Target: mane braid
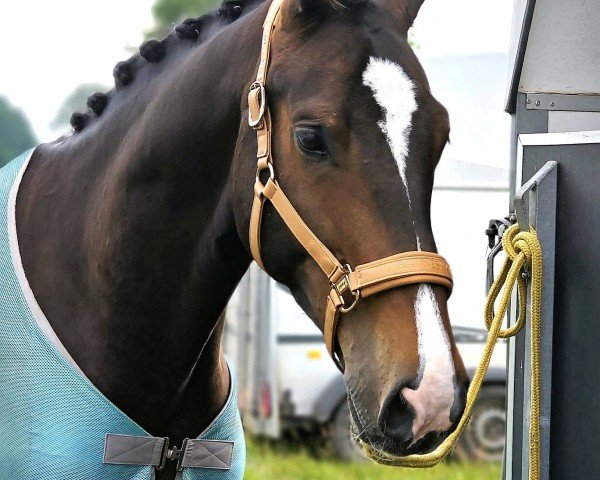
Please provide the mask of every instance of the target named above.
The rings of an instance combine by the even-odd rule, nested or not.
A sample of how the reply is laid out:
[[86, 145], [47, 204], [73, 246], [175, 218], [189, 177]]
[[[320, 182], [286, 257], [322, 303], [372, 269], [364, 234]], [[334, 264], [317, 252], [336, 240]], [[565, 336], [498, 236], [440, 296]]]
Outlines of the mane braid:
[[[234, 22], [246, 12], [260, 4], [265, 0], [224, 0], [219, 8], [197, 18], [188, 18], [174, 28], [174, 32], [162, 40], [148, 40], [139, 47], [139, 53], [124, 61], [118, 62], [113, 69], [113, 74], [115, 81], [115, 89], [106, 93], [96, 92], [87, 99], [88, 112], [84, 113], [75, 112], [71, 117], [70, 122], [74, 133], [79, 133], [90, 125], [93, 120], [101, 116], [108, 106], [115, 90], [122, 90], [130, 86], [134, 81], [138, 70], [150, 64], [159, 64], [178, 42], [184, 44], [189, 42], [202, 44], [223, 28]], [[331, 0], [336, 2], [342, 0]]]

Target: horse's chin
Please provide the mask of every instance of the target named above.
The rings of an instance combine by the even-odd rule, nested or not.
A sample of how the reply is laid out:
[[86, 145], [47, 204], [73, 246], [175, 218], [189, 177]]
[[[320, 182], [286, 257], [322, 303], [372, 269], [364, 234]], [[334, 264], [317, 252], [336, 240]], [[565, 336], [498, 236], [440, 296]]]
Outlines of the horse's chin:
[[365, 457], [377, 463], [387, 465], [393, 465], [403, 457], [401, 456], [387, 452], [370, 443], [367, 439], [362, 438], [358, 433], [358, 428], [351, 414], [350, 425], [350, 433], [352, 440], [360, 446]]
[[365, 457], [379, 464], [386, 465], [396, 465], [402, 460], [403, 456], [398, 456], [384, 451], [379, 449], [372, 445], [364, 441], [360, 440], [358, 442], [362, 449]]
[[371, 460], [379, 464], [391, 466], [405, 466], [406, 457], [415, 454], [426, 454], [435, 450], [435, 445], [426, 447], [424, 452], [420, 447], [420, 442], [413, 444], [407, 449], [400, 449], [396, 444], [394, 453], [384, 449], [385, 447], [392, 446], [394, 442], [381, 441], [381, 446], [373, 444], [368, 437], [363, 438], [358, 434], [358, 430], [353, 418], [350, 419], [350, 432], [352, 440], [362, 448], [363, 454], [366, 458]]

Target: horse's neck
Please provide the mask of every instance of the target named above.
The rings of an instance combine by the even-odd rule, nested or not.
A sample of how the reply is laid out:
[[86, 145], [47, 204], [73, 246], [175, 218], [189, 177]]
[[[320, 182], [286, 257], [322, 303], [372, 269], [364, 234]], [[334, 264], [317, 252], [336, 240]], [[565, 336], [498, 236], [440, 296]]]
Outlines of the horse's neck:
[[[37, 150], [23, 180], [18, 200], [17, 216], [24, 267], [38, 301], [64, 345], [85, 373], [111, 400], [153, 434], [170, 436], [176, 441], [196, 434], [212, 419], [225, 400], [229, 385], [219, 346], [222, 326], [219, 319], [229, 296], [251, 261], [240, 242], [234, 223], [231, 202], [230, 165], [240, 120], [240, 99], [255, 67], [261, 30], [245, 23], [246, 33], [227, 32], [189, 56], [175, 74], [160, 79], [163, 85], [154, 92], [155, 99], [142, 107], [125, 103], [112, 105], [114, 119], [103, 117], [97, 125], [59, 144], [45, 145]], [[127, 114], [136, 111], [135, 119]]]

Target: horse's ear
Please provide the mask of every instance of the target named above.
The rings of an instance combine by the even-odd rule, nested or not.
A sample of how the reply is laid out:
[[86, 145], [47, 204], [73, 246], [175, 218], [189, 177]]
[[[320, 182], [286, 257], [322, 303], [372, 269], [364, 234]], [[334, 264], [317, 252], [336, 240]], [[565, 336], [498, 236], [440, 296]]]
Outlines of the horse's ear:
[[424, 1], [425, 0], [374, 0], [374, 3], [379, 7], [385, 10], [391, 14], [395, 21], [402, 30], [404, 34], [406, 34], [416, 18], [419, 11]]

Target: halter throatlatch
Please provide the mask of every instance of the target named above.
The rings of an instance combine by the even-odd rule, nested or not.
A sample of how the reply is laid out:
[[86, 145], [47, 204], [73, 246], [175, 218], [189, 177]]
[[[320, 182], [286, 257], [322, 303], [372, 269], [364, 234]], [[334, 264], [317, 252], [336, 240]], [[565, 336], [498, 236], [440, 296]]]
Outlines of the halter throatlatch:
[[[453, 283], [450, 268], [445, 259], [438, 254], [418, 251], [401, 253], [352, 268], [348, 265], [342, 265], [304, 222], [283, 192], [276, 179], [271, 147], [272, 126], [265, 88], [271, 50], [272, 34], [276, 27], [283, 0], [273, 0], [263, 26], [261, 55], [256, 80], [251, 86], [248, 98], [249, 111], [248, 116], [249, 124], [256, 130], [258, 147], [257, 156], [257, 170], [249, 236], [251, 251], [256, 262], [264, 269], [261, 257], [260, 237], [262, 216], [265, 200], [269, 200], [295, 237], [315, 261], [327, 277], [331, 288], [327, 298], [326, 315], [324, 325], [324, 335], [327, 348], [336, 365], [343, 372], [343, 360], [335, 353], [336, 333], [340, 315], [354, 309], [362, 298], [387, 290], [409, 284], [430, 283], [441, 285], [451, 292]], [[269, 177], [265, 184], [261, 179], [261, 173], [268, 171]]]

